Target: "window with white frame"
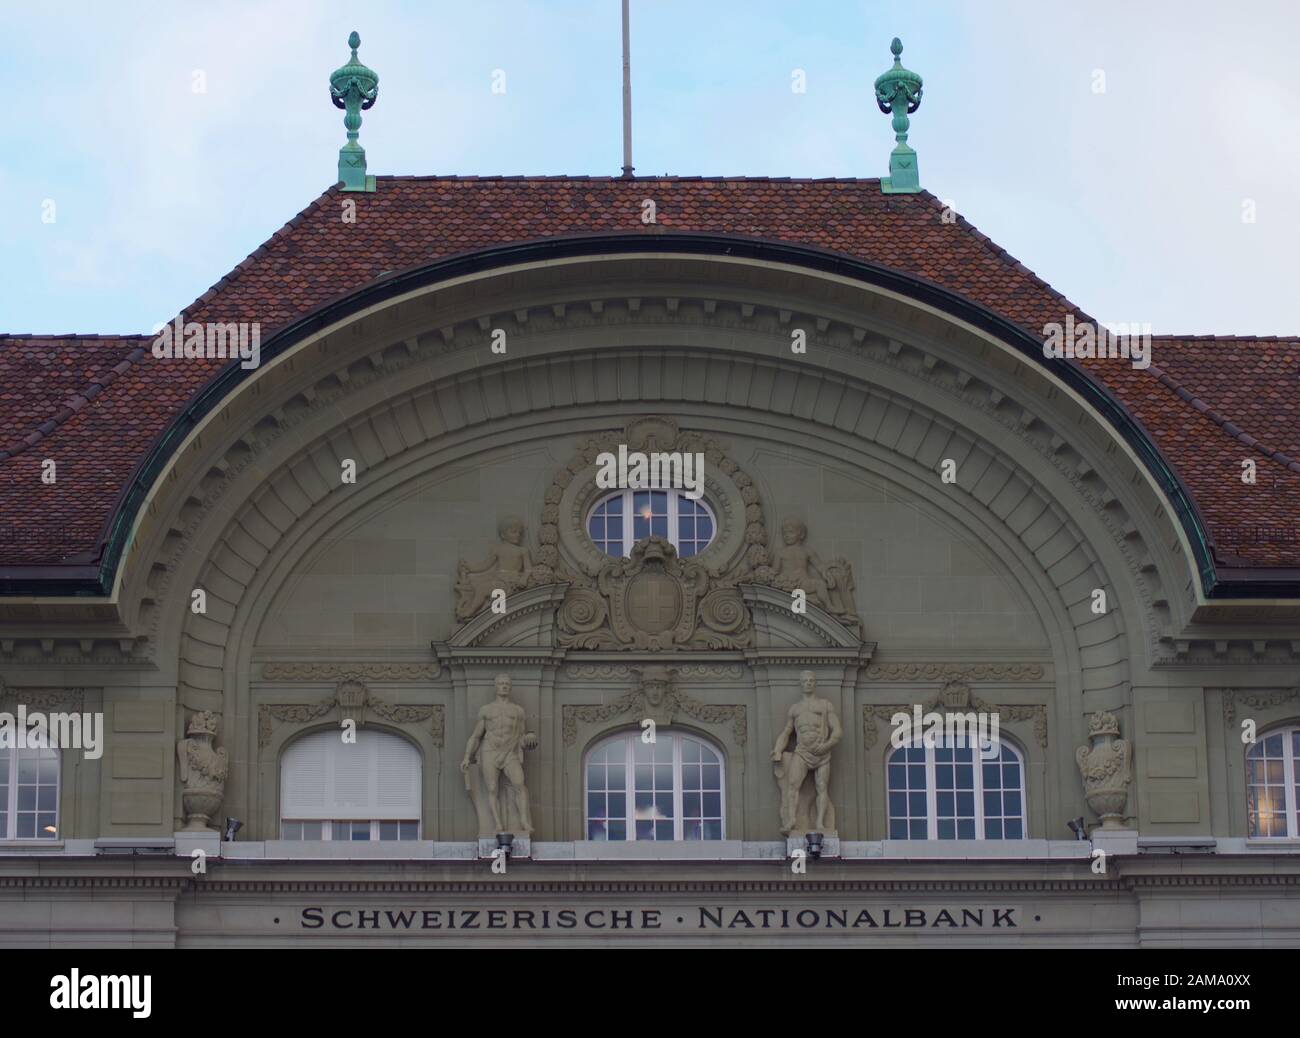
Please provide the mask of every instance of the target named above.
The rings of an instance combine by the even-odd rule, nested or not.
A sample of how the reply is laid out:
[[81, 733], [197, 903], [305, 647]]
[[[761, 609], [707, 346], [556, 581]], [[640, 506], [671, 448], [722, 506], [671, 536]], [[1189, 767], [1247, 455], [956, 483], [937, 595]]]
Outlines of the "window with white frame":
[[422, 767], [419, 750], [406, 739], [388, 732], [357, 731], [355, 741], [344, 741], [341, 730], [327, 730], [301, 737], [286, 748], [281, 757], [281, 838], [285, 840], [370, 841], [418, 840], [420, 832]]
[[0, 839], [55, 839], [59, 837], [58, 814], [60, 783], [60, 755], [56, 748], [0, 747]]
[[679, 489], [651, 490], [629, 490], [616, 491], [594, 504], [588, 516], [587, 531], [597, 548], [609, 556], [625, 557], [637, 541], [652, 535], [663, 537], [672, 543], [682, 558], [700, 554], [716, 535], [716, 519], [703, 498], [694, 501]]
[[724, 838], [724, 780], [722, 754], [707, 743], [690, 735], [659, 729], [653, 743], [644, 742], [640, 730], [614, 736], [598, 744], [588, 753], [585, 770], [586, 836], [589, 840], [613, 841], [660, 840], [720, 840]]
[[927, 747], [919, 737], [914, 744], [892, 749], [887, 761], [888, 834], [891, 840], [935, 840], [966, 839], [1008, 840], [1025, 838], [1024, 779], [1023, 761], [1017, 751], [1006, 742], [994, 742], [985, 755], [976, 745], [945, 745], [942, 739]]
[[1251, 837], [1300, 837], [1300, 769], [1296, 766], [1300, 758], [1300, 727], [1288, 727], [1263, 734], [1246, 750], [1246, 777], [1248, 832]]

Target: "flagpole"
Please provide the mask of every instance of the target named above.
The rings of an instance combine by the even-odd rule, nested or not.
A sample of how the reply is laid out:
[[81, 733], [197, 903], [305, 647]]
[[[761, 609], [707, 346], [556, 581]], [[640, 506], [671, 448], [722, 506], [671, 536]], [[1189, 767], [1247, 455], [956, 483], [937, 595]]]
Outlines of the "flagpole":
[[633, 177], [631, 124], [631, 89], [630, 66], [630, 27], [629, 0], [622, 0], [622, 37], [623, 59], [623, 162], [622, 177], [629, 178]]

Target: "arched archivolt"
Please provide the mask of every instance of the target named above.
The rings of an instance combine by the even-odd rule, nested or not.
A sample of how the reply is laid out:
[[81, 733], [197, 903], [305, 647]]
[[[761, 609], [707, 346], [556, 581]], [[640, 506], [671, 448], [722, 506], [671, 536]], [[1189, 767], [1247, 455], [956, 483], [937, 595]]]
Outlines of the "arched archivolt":
[[[1007, 564], [1044, 619], [1060, 674], [1078, 673], [1077, 686], [1062, 690], [1077, 704], [1090, 691], [1089, 710], [1122, 706], [1131, 666], [1150, 664], [1170, 623], [1177, 626], [1195, 604], [1196, 581], [1168, 511], [1114, 432], [1052, 379], [959, 323], [891, 295], [776, 266], [694, 259], [668, 266], [660, 259], [622, 257], [584, 265], [580, 286], [552, 266], [423, 292], [360, 315], [271, 362], [196, 429], [160, 481], [137, 533], [121, 589], [128, 622], [164, 645], [180, 644], [179, 659], [156, 661], [166, 674], [173, 665], [184, 705], [235, 711], [249, 646], [275, 586], [330, 529], [357, 521], [419, 476], [545, 435], [580, 435], [662, 407], [688, 422], [692, 406], [708, 409], [711, 433], [793, 435], [831, 461], [877, 474], [970, 532]], [[1099, 617], [1089, 608], [1094, 588], [1111, 589], [1109, 610]], [[207, 615], [191, 613], [188, 593], [197, 586], [208, 592]], [[958, 464], [957, 485], [941, 484], [938, 464], [947, 457]], [[808, 354], [790, 353], [791, 328], [806, 330]], [[506, 356], [489, 351], [490, 331], [507, 329]], [[341, 463], [356, 460], [358, 484], [340, 482]]]

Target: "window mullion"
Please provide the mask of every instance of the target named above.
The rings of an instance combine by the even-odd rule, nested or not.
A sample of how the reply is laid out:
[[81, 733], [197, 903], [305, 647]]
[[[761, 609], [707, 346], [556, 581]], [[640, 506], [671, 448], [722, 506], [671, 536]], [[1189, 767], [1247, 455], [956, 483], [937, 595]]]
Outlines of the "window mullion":
[[923, 746], [925, 754], [926, 774], [927, 837], [930, 841], [938, 839], [937, 830], [937, 777], [934, 747]]
[[623, 557], [630, 557], [633, 543], [634, 525], [634, 493], [631, 489], [623, 491]]
[[0, 838], [16, 838], [16, 814], [17, 792], [16, 786], [18, 772], [17, 747], [10, 747], [8, 754], [8, 776], [6, 800], [6, 814], [7, 820], [5, 833], [0, 833]]
[[[983, 811], [983, 800], [982, 771], [983, 761], [977, 737], [975, 746], [972, 750], [972, 789], [974, 800], [975, 838], [981, 840], [985, 839], [985, 823]], [[999, 749], [999, 760], [1001, 754]]]
[[[674, 838], [677, 842], [682, 840], [684, 831], [682, 815], [683, 802], [682, 791], [681, 756], [681, 740], [675, 736], [671, 736], [673, 748], [673, 799], [674, 821]], [[703, 814], [702, 803], [701, 799], [701, 814]], [[701, 798], [704, 796], [701, 790]]]
[[625, 787], [627, 794], [625, 801], [625, 824], [628, 841], [637, 841], [635, 821], [635, 812], [636, 786], [633, 737], [629, 735], [623, 740], [625, 759]]
[[[1296, 763], [1293, 750], [1293, 742], [1294, 736], [1292, 730], [1284, 730], [1282, 734], [1283, 740], [1283, 761], [1284, 801], [1287, 825], [1286, 836], [1295, 838], [1300, 835], [1300, 829], [1297, 825], [1297, 805], [1295, 793], [1296, 775]], [[1265, 772], [1267, 778], [1267, 765], [1265, 765]]]

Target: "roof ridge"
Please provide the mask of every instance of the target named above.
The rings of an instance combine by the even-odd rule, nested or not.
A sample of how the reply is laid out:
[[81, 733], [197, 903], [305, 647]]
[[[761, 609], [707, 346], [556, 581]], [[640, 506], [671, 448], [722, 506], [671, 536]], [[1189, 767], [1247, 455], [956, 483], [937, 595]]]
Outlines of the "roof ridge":
[[1273, 450], [1229, 420], [1212, 407], [1184, 387], [1175, 379], [1155, 364], [1151, 364], [1147, 370], [1163, 385], [1170, 389], [1180, 399], [1221, 428], [1226, 434], [1249, 449], [1260, 452], [1269, 460], [1277, 462], [1293, 472], [1300, 474], [1300, 462], [1280, 451]]
[[[78, 392], [71, 395], [52, 416], [39, 424], [30, 432], [7, 447], [0, 447], [0, 461], [13, 457], [40, 442], [99, 395], [106, 388], [128, 371], [148, 352], [143, 346], [131, 352], [100, 379], [91, 381]], [[221, 290], [234, 283], [254, 258], [264, 254], [270, 244], [301, 224], [308, 214], [321, 207], [328, 196], [336, 191], [336, 185], [332, 185], [296, 215], [279, 228], [227, 274], [188, 305], [178, 312], [177, 317], [214, 296]], [[152, 340], [156, 335], [137, 333], [136, 338]]]
[[6, 447], [0, 449], [0, 461], [6, 460], [34, 446], [52, 433], [67, 420], [91, 402], [130, 368], [147, 350], [142, 346], [137, 348], [100, 378], [92, 381], [78, 393], [72, 394], [54, 414], [36, 426], [25, 436]]
[[70, 339], [116, 341], [132, 339], [150, 339], [154, 337], [151, 333], [30, 333], [0, 332], [0, 340], [10, 339], [28, 341], [65, 341]]
[[1201, 334], [1153, 333], [1150, 337], [1154, 340], [1162, 340], [1234, 342], [1275, 342], [1300, 345], [1300, 335], [1253, 335], [1235, 334], [1227, 335]]
[[[980, 243], [982, 248], [995, 259], [1009, 261], [1013, 269], [1023, 273], [1055, 299], [1065, 306], [1066, 311], [1094, 321], [1089, 313], [1066, 296], [1006, 249], [994, 241], [954, 208], [955, 219], [954, 224], [960, 226], [972, 237]], [[928, 200], [932, 206], [947, 212], [949, 207], [929, 190], [924, 188], [918, 193], [922, 198]]]
[[254, 259], [264, 255], [270, 245], [285, 236], [293, 229], [297, 227], [312, 213], [322, 207], [326, 198], [336, 193], [337, 184], [329, 187], [303, 209], [275, 231], [227, 273], [189, 304], [180, 310], [178, 316], [215, 296], [220, 291], [234, 284]]
[[879, 184], [881, 177], [823, 177], [819, 178], [780, 176], [714, 175], [695, 174], [691, 175], [669, 174], [626, 177], [620, 175], [522, 174], [491, 174], [487, 175], [433, 174], [428, 175], [408, 174], [391, 174], [376, 176], [377, 181], [474, 182], [497, 181], [517, 183], [524, 181], [555, 182], [598, 182], [629, 183], [654, 181], [685, 182], [704, 182], [711, 181], [767, 183], [832, 183]]

